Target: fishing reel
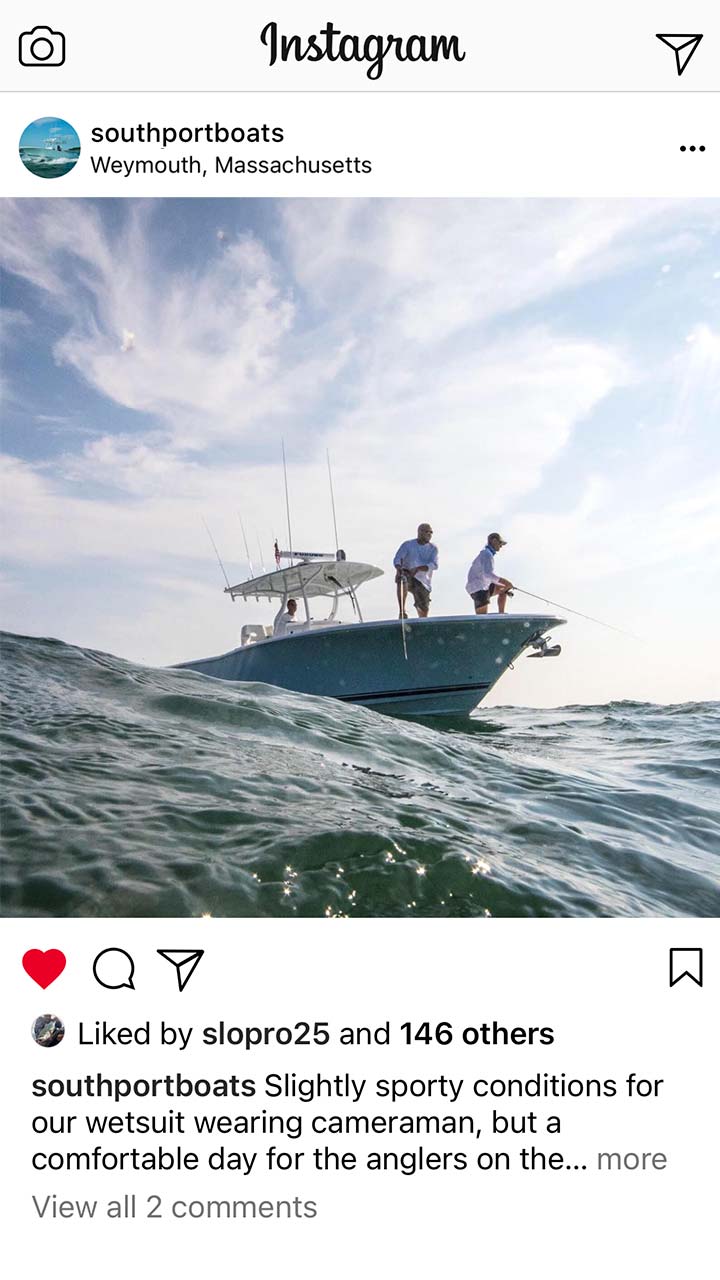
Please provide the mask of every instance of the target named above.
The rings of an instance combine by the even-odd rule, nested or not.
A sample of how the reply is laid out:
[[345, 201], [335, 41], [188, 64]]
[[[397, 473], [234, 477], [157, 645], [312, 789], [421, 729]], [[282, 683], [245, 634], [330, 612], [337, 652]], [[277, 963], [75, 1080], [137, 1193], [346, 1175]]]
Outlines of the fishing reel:
[[550, 646], [547, 637], [541, 637], [531, 642], [530, 646], [535, 652], [526, 655], [531, 658], [539, 658], [559, 656], [562, 652], [561, 645], [557, 644]]

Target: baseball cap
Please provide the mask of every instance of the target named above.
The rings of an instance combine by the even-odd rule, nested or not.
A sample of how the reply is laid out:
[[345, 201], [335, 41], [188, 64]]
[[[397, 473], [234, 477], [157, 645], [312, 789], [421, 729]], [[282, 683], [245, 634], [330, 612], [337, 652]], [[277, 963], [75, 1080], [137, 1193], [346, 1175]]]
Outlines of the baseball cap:
[[507, 545], [506, 541], [499, 533], [495, 532], [491, 532], [488, 536], [488, 542], [492, 539], [497, 539], [501, 545]]

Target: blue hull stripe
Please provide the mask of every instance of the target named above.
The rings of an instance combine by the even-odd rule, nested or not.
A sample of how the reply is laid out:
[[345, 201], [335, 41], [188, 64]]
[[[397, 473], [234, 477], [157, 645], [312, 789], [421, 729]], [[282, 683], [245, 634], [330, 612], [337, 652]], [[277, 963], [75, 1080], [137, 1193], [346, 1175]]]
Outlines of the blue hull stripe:
[[340, 700], [356, 702], [375, 701], [387, 699], [414, 698], [438, 694], [471, 691], [481, 691], [490, 688], [490, 682], [484, 682], [430, 687], [392, 690], [379, 693], [360, 693], [353, 695], [336, 695]]

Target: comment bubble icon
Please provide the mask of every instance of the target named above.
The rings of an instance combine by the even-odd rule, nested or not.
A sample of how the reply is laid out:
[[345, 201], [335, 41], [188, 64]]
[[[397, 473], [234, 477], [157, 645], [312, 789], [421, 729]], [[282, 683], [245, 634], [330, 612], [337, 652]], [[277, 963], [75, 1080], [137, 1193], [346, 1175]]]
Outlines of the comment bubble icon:
[[132, 957], [125, 949], [111, 947], [104, 949], [95, 958], [93, 965], [93, 973], [97, 983], [110, 990], [126, 988], [135, 990], [133, 980], [135, 965]]

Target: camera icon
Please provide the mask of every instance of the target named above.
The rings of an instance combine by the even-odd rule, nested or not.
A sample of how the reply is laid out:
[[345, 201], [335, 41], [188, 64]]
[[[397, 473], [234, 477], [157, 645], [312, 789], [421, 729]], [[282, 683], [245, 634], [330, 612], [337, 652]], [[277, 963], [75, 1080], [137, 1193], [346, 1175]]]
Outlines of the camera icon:
[[45, 26], [37, 26], [30, 31], [21, 33], [19, 39], [19, 60], [21, 65], [28, 66], [51, 66], [55, 67], [63, 65], [65, 60], [65, 37], [63, 33], [54, 31], [50, 28]]

